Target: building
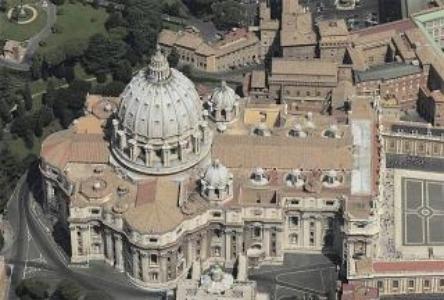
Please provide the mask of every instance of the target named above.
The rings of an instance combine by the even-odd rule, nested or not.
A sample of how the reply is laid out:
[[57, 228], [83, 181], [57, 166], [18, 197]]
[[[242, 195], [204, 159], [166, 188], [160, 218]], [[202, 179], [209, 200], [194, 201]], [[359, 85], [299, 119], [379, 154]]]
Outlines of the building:
[[10, 282], [9, 278], [7, 274], [7, 266], [3, 256], [0, 256], [0, 298], [1, 300], [5, 300], [8, 299], [9, 290]]
[[211, 43], [206, 42], [199, 33], [191, 31], [182, 31], [176, 32], [165, 29], [159, 34], [158, 43], [162, 50], [168, 55], [174, 47], [179, 56], [179, 64], [190, 65], [199, 70], [210, 72], [219, 72], [258, 63], [262, 58], [259, 40], [255, 34], [243, 28], [239, 29], [234, 29], [223, 36], [221, 40]]
[[[249, 104], [243, 99], [221, 99], [234, 95], [224, 84], [214, 92], [209, 101], [237, 106], [238, 114], [220, 130], [217, 119], [205, 114], [193, 84], [177, 70], [169, 68], [166, 59], [158, 49], [147, 70], [135, 75], [119, 99], [89, 96], [86, 106], [87, 115], [79, 119], [68, 129], [51, 135], [43, 142], [40, 166], [44, 180], [46, 197], [45, 210], [63, 223], [69, 233], [72, 251], [71, 264], [86, 264], [91, 260], [103, 260], [118, 270], [126, 273], [132, 282], [144, 288], [172, 288], [188, 284], [182, 282], [195, 261], [205, 266], [217, 263], [232, 268], [245, 254], [247, 266], [258, 266], [269, 263], [282, 263], [284, 253], [296, 251], [320, 252], [341, 255], [342, 245], [340, 233], [341, 219], [338, 214], [351, 201], [369, 201], [373, 195], [371, 170], [367, 166], [372, 145], [365, 145], [354, 137], [356, 130], [370, 134], [373, 117], [361, 124], [358, 112], [349, 125], [339, 124], [329, 117], [311, 113], [299, 116], [289, 116], [282, 105]], [[355, 208], [363, 218], [371, 212], [365, 204], [362, 209]], [[363, 164], [352, 163], [357, 152], [364, 157]], [[251, 290], [251, 284], [239, 283], [239, 288]], [[278, 151], [284, 151], [289, 156], [275, 156]], [[331, 156], [323, 155], [324, 149], [329, 149]], [[111, 120], [111, 127], [106, 127], [107, 120]]]

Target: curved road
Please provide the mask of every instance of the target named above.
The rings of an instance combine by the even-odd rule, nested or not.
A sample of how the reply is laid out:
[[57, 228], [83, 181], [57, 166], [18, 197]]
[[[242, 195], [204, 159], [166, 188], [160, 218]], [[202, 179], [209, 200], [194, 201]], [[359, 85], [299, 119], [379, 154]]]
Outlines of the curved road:
[[[21, 179], [19, 192], [13, 197], [8, 205], [8, 214], [9, 220], [13, 220], [12, 225], [16, 237], [7, 257], [7, 262], [13, 266], [13, 270], [11, 278], [11, 286], [9, 299], [17, 299], [13, 292], [16, 286], [26, 275], [25, 269], [29, 267], [39, 270], [33, 275], [45, 277], [48, 272], [56, 276], [54, 278], [64, 278], [72, 280], [76, 282], [86, 290], [101, 290], [105, 291], [116, 299], [162, 299], [163, 294], [144, 291], [130, 284], [125, 278], [123, 274], [117, 274], [110, 270], [96, 272], [92, 272], [88, 269], [76, 269], [68, 267], [65, 263], [65, 258], [60, 253], [52, 238], [35, 218], [31, 208], [32, 198], [27, 181]], [[30, 247], [30, 240], [32, 240], [32, 247], [37, 248], [43, 257], [43, 262], [38, 262], [27, 260], [27, 253]]]
[[40, 41], [46, 39], [51, 33], [51, 29], [56, 21], [57, 7], [50, 0], [46, 0], [48, 6], [44, 9], [46, 13], [46, 23], [42, 30], [28, 40], [27, 41], [28, 46], [22, 63], [17, 63], [12, 61], [0, 59], [0, 65], [8, 68], [20, 71], [28, 71], [30, 67], [33, 56], [39, 46]]

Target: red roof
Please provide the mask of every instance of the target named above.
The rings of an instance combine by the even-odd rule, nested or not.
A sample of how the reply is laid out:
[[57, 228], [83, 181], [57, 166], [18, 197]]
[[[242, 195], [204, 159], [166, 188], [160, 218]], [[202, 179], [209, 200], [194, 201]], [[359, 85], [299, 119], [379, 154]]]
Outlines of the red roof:
[[383, 273], [402, 272], [444, 272], [444, 261], [402, 261], [398, 262], [373, 262], [373, 271]]
[[361, 36], [369, 34], [373, 34], [382, 32], [386, 31], [395, 30], [398, 32], [404, 32], [409, 29], [415, 28], [415, 26], [413, 22], [409, 19], [403, 19], [405, 20], [401, 20], [393, 22], [386, 23], [354, 31], [350, 32], [353, 34], [357, 34]]

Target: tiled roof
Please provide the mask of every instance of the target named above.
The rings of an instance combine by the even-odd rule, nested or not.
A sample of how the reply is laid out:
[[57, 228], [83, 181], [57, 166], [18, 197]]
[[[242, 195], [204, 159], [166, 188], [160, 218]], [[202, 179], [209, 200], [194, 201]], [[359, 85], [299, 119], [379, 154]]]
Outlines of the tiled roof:
[[373, 270], [378, 273], [387, 273], [410, 272], [444, 272], [444, 261], [434, 261], [431, 260], [427, 261], [410, 261], [388, 262], [373, 262]]
[[[294, 139], [282, 136], [261, 137], [253, 136], [221, 135], [216, 137], [213, 144], [212, 155], [213, 158], [219, 158], [224, 165], [230, 168], [251, 168], [258, 167], [267, 168], [290, 169], [296, 168], [311, 169], [323, 168], [324, 169], [350, 169], [352, 166], [352, 154], [347, 139], [329, 139], [321, 137], [317, 138]], [[328, 155], [324, 152], [328, 149]]]
[[365, 71], [361, 71], [355, 72], [355, 81], [358, 83], [367, 81], [386, 80], [393, 79], [415, 74], [421, 73], [421, 67], [410, 64], [396, 63], [392, 63], [390, 64], [385, 64], [376, 66], [369, 69]]

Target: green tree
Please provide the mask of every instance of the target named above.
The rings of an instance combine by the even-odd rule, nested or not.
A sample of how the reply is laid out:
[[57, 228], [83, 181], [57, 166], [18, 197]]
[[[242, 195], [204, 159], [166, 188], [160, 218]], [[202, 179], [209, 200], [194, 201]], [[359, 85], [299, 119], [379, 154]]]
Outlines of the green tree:
[[81, 295], [81, 287], [76, 283], [70, 280], [65, 279], [60, 282], [57, 287], [55, 293], [58, 297], [58, 299], [63, 300], [78, 300]]
[[42, 56], [38, 53], [37, 53], [33, 56], [32, 61], [32, 63], [30, 67], [30, 69], [31, 75], [34, 80], [37, 80], [41, 78], [42, 76], [42, 68], [43, 60]]
[[0, 55], [4, 55], [4, 48], [6, 44], [6, 40], [1, 38], [0, 39]]
[[179, 62], [180, 56], [176, 49], [176, 48], [173, 47], [170, 53], [167, 58], [169, 63], [170, 67], [175, 68], [176, 68]]
[[213, 21], [216, 27], [223, 30], [229, 29], [233, 27], [238, 27], [246, 22], [246, 16], [245, 7], [237, 1], [231, 0], [227, 0], [222, 2], [217, 2], [212, 5], [212, 8], [214, 15]]
[[38, 279], [30, 278], [32, 279], [25, 279], [20, 282], [16, 289], [16, 295], [22, 299], [37, 299], [35, 300], [43, 299], [47, 299], [49, 295], [49, 285], [45, 282], [42, 281]]
[[113, 79], [117, 81], [121, 81], [122, 82], [127, 83], [131, 80], [132, 76], [132, 68], [130, 62], [126, 60], [123, 60], [116, 65], [113, 70]]
[[111, 29], [118, 27], [127, 27], [128, 25], [128, 23], [123, 16], [121, 12], [117, 11], [112, 13], [108, 16], [108, 17], [105, 23], [105, 26], [108, 31]]
[[216, 1], [214, 0], [194, 0], [190, 1], [185, 2], [192, 13], [193, 14], [199, 17], [200, 17], [211, 14], [211, 5]]
[[25, 85], [24, 89], [22, 90], [22, 94], [24, 102], [25, 108], [27, 111], [31, 110], [33, 106], [33, 101], [31, 89], [29, 84], [28, 81]]
[[124, 42], [120, 40], [115, 40], [108, 38], [101, 34], [96, 34], [90, 38], [88, 47], [85, 52], [83, 61], [86, 68], [88, 72], [95, 74], [102, 73], [109, 73], [113, 66], [117, 65], [121, 58], [125, 55], [127, 48]]
[[49, 79], [47, 83], [46, 92], [43, 96], [42, 101], [43, 99], [43, 102], [46, 106], [51, 107], [53, 106], [56, 98], [56, 94], [55, 85], [54, 81], [51, 79]]

